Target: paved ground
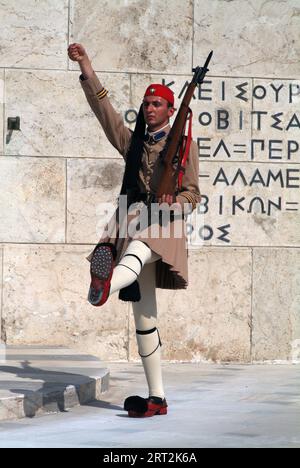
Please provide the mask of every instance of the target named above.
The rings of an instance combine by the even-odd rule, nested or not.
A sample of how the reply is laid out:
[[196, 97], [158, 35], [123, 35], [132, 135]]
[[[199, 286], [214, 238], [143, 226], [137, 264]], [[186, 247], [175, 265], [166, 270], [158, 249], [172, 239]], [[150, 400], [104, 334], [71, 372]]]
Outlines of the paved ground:
[[127, 395], [136, 394], [146, 397], [143, 371], [140, 364], [130, 363], [105, 363], [101, 364], [110, 369], [110, 390], [104, 394], [101, 401], [54, 414], [0, 423], [0, 447], [114, 447], [133, 448], [144, 447], [148, 448], [209, 447], [294, 447], [300, 448], [300, 366], [292, 365], [218, 365], [187, 363], [163, 363], [163, 370], [169, 410], [168, 415], [144, 419], [129, 419], [121, 406]]

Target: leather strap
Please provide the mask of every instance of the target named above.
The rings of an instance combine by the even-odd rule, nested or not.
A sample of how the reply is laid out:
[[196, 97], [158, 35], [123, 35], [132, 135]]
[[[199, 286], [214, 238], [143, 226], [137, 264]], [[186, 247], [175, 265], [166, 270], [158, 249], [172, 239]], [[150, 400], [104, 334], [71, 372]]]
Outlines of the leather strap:
[[132, 256], [136, 258], [139, 262], [142, 270], [143, 266], [143, 264], [141, 260], [138, 256], [134, 254], [128, 253], [129, 254], [125, 254], [122, 258], [126, 257], [127, 256]]
[[[183, 143], [180, 148], [180, 155], [181, 165], [179, 170], [178, 181], [178, 189], [180, 190], [182, 186], [182, 182], [183, 176], [185, 172], [185, 168], [186, 164], [189, 154], [192, 137], [192, 111], [189, 107], [189, 114], [187, 120], [189, 120], [188, 133], [188, 135], [183, 137]], [[186, 123], [185, 125], [184, 134], [186, 127]]]
[[147, 355], [141, 355], [139, 351], [138, 352], [140, 356], [140, 357], [145, 358], [150, 356], [155, 353], [158, 348], [162, 345], [158, 329], [156, 328], [158, 327], [154, 327], [153, 329], [143, 331], [139, 330], [136, 330], [136, 333], [142, 335], [150, 334], [156, 331], [157, 331], [159, 340], [158, 346], [154, 349], [154, 351]]

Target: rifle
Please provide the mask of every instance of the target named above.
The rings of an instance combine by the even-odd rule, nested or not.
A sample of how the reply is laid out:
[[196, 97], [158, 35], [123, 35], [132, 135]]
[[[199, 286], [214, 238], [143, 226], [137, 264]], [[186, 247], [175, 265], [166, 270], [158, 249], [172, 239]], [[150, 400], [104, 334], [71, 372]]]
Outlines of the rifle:
[[[197, 67], [192, 69], [194, 76], [187, 89], [172, 127], [168, 135], [165, 147], [164, 148], [160, 155], [163, 168], [163, 172], [155, 196], [156, 200], [164, 194], [169, 194], [173, 196], [173, 201], [176, 202], [176, 188], [178, 175], [181, 168], [182, 160], [182, 154], [180, 154], [179, 150], [183, 143], [184, 132], [187, 119], [190, 112], [189, 105], [197, 85], [201, 85], [204, 80], [207, 71], [209, 71], [207, 68], [212, 56], [213, 52], [212, 50], [209, 54], [203, 67]], [[174, 162], [177, 165], [174, 172]]]

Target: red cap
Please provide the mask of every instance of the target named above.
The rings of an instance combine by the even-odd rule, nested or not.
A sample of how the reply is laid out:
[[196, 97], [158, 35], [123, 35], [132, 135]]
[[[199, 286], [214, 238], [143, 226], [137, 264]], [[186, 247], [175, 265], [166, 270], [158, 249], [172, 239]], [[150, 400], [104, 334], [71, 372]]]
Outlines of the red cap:
[[144, 97], [147, 96], [157, 96], [161, 97], [165, 99], [173, 106], [174, 106], [174, 94], [169, 87], [166, 86], [161, 84], [151, 84], [146, 90]]

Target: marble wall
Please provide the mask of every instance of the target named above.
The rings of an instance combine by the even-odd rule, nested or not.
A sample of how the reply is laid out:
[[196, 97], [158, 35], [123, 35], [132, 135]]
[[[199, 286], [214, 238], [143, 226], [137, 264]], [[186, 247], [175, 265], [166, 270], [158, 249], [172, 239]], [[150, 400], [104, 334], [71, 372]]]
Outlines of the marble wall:
[[[189, 252], [189, 283], [188, 291], [158, 291], [159, 323], [164, 359], [230, 361], [300, 360], [300, 72], [299, 55], [300, 0], [144, 0], [24, 0], [2, 0], [0, 4], [0, 133], [0, 241], [1, 343], [65, 345], [89, 352], [107, 360], [138, 360], [131, 307], [114, 297], [101, 309], [91, 307], [86, 300], [89, 281], [87, 256], [100, 235], [104, 222], [100, 214], [102, 203], [115, 205], [124, 170], [124, 160], [108, 142], [81, 89], [78, 65], [67, 58], [68, 43], [77, 42], [85, 45], [97, 74], [109, 92], [112, 103], [129, 122], [138, 106], [145, 87], [151, 82], [166, 82], [174, 92], [178, 108], [193, 66], [202, 65], [210, 50], [214, 51], [209, 72], [200, 92], [196, 91], [191, 104], [193, 111], [193, 135], [198, 144], [200, 165], [199, 182], [203, 199], [197, 211], [201, 214], [200, 243]], [[7, 118], [20, 116], [20, 130], [8, 132]]]

